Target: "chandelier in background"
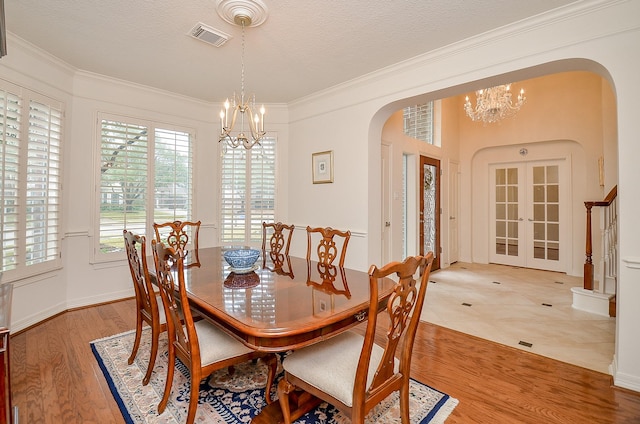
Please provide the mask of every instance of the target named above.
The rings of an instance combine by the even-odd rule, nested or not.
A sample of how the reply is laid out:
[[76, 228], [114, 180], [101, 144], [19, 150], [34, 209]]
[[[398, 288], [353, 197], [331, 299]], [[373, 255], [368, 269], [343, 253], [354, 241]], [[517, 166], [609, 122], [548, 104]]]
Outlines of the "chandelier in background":
[[221, 134], [218, 142], [224, 142], [223, 154], [228, 146], [234, 149], [241, 146], [248, 150], [257, 145], [261, 146], [260, 141], [265, 137], [264, 123], [265, 107], [261, 106], [258, 114], [255, 103], [255, 95], [246, 96], [244, 82], [245, 27], [260, 25], [266, 18], [266, 6], [258, 0], [218, 0], [218, 14], [228, 22], [242, 27], [241, 83], [241, 89], [239, 98], [234, 91], [231, 101], [227, 98], [220, 113]]
[[526, 99], [524, 95], [524, 89], [521, 89], [516, 102], [512, 103], [512, 94], [510, 90], [511, 84], [506, 84], [476, 91], [476, 105], [474, 109], [467, 95], [465, 99], [464, 109], [469, 117], [474, 121], [482, 121], [486, 123], [492, 123], [512, 116], [516, 114], [524, 103]]

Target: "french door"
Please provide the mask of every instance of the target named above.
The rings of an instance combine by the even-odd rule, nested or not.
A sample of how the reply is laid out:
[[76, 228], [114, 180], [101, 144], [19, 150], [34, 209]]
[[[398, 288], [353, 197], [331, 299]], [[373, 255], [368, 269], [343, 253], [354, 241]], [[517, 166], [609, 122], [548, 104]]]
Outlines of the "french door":
[[567, 253], [566, 220], [566, 189], [567, 185], [563, 160], [491, 165], [489, 170], [491, 183], [490, 198], [490, 214], [489, 261], [494, 263], [555, 271], [564, 271]]

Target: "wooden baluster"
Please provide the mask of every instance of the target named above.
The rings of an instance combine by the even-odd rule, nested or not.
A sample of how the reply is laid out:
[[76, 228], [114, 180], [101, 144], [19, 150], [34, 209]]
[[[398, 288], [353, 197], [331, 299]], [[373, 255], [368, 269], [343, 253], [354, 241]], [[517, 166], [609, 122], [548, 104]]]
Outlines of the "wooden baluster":
[[583, 279], [583, 286], [585, 290], [593, 290], [594, 269], [592, 261], [592, 230], [591, 225], [592, 207], [594, 206], [594, 202], [585, 202], [586, 212], [586, 247], [585, 251], [586, 255], [586, 258], [584, 266]]

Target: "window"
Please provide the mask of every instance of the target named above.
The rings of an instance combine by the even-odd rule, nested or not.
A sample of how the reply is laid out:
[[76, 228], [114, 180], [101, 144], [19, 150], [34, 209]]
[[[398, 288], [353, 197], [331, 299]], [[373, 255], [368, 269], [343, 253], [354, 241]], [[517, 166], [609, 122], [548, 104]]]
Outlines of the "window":
[[124, 251], [123, 228], [147, 236], [153, 233], [153, 223], [177, 220], [190, 220], [192, 215], [193, 183], [192, 144], [193, 136], [187, 131], [169, 128], [165, 125], [119, 117], [102, 115], [99, 120], [100, 157], [99, 176], [99, 226], [97, 258], [107, 259], [112, 254]]
[[433, 135], [434, 129], [434, 106], [432, 101], [424, 104], [407, 107], [403, 109], [404, 134], [408, 136], [426, 142], [429, 144], [434, 144], [434, 139]]
[[2, 245], [2, 271], [10, 280], [52, 270], [60, 266], [60, 218], [62, 114], [62, 103], [0, 80], [0, 200], [2, 207], [0, 213], [0, 237]]
[[242, 148], [228, 149], [221, 159], [221, 237], [221, 242], [228, 244], [238, 244], [262, 241], [262, 221], [270, 222], [274, 220], [275, 214], [275, 138], [268, 137], [261, 141], [262, 148], [255, 147], [249, 151]]

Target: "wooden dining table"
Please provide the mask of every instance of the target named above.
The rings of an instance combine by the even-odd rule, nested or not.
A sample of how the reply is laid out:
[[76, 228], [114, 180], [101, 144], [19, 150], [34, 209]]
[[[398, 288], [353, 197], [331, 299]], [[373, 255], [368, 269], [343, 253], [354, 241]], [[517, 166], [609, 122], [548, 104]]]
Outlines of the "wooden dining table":
[[[267, 253], [263, 253], [256, 263], [255, 269], [247, 273], [235, 273], [223, 258], [223, 252], [230, 247], [199, 248], [199, 265], [185, 268], [185, 282], [191, 309], [220, 327], [250, 347], [260, 351], [281, 352], [306, 346], [340, 333], [366, 320], [369, 303], [369, 278], [367, 272], [335, 268], [328, 270], [311, 261], [297, 257], [285, 257], [283, 261], [273, 262]], [[379, 293], [382, 300], [388, 299], [393, 289], [394, 281], [390, 279], [380, 280]], [[384, 300], [380, 307], [386, 307]]]

